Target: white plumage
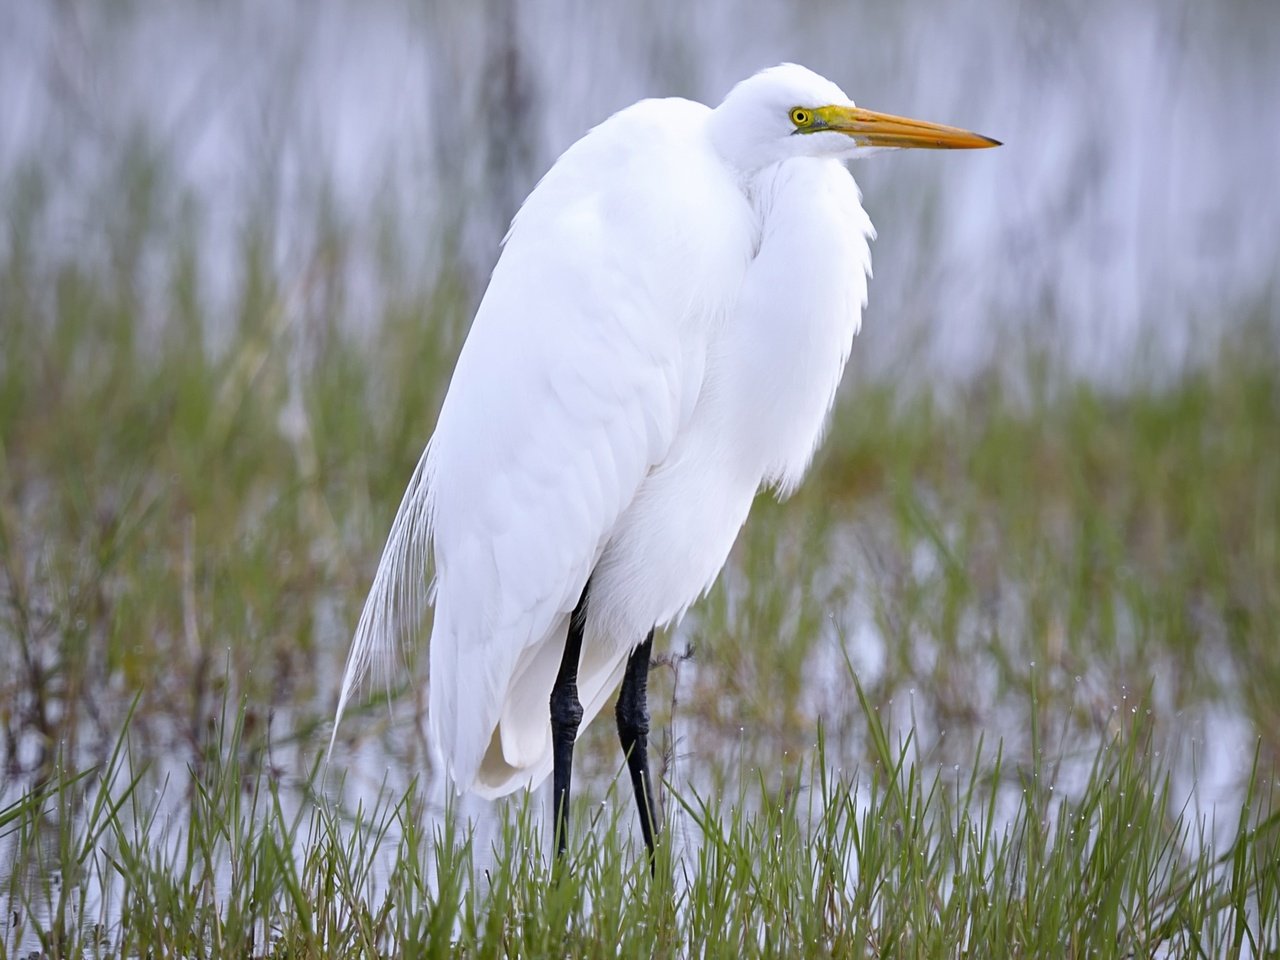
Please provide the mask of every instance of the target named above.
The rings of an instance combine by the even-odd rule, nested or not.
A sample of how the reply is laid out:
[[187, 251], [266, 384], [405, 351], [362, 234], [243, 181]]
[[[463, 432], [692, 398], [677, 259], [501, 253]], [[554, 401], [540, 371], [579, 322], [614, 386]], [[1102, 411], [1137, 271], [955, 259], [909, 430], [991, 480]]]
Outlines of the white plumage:
[[[590, 576], [591, 590], [577, 680], [585, 727], [618, 687], [627, 657], [653, 627], [671, 624], [712, 585], [762, 485], [787, 493], [801, 480], [822, 433], [865, 304], [873, 229], [842, 159], [884, 145], [970, 146], [978, 143], [898, 142], [908, 121], [858, 110], [837, 86], [801, 67], [783, 64], [740, 83], [717, 109], [681, 99], [643, 101], [609, 118], [568, 149], [532, 192], [514, 220], [457, 364], [434, 432], [400, 508], [357, 630], [341, 693], [339, 716], [371, 660], [418, 626], [428, 594], [428, 542], [434, 563], [434, 621], [430, 639], [430, 734], [456, 787], [493, 797], [543, 780], [553, 765], [548, 701], [565, 646], [569, 616]], [[862, 132], [868, 117], [900, 124], [887, 132]], [[920, 124], [935, 136], [960, 131]]]

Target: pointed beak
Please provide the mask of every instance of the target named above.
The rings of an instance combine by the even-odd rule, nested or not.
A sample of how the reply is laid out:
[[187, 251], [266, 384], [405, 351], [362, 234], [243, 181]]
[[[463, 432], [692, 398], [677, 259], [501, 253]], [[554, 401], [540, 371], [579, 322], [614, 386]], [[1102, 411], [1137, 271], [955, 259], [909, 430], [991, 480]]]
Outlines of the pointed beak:
[[818, 122], [813, 125], [813, 131], [825, 130], [843, 133], [860, 145], [867, 146], [900, 148], [953, 149], [987, 148], [1002, 145], [997, 140], [959, 128], [888, 114], [851, 106], [826, 106], [814, 111]]

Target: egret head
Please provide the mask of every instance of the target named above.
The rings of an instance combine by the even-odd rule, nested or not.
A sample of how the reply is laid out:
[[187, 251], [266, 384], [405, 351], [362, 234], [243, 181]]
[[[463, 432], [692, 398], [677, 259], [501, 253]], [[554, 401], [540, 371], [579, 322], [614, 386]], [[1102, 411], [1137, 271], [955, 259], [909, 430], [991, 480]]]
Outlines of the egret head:
[[748, 173], [794, 157], [851, 158], [885, 149], [906, 148], [976, 148], [997, 146], [1000, 142], [961, 129], [880, 113], [858, 107], [837, 85], [802, 66], [785, 63], [760, 72], [736, 85], [711, 115], [711, 134], [716, 146], [729, 162]]

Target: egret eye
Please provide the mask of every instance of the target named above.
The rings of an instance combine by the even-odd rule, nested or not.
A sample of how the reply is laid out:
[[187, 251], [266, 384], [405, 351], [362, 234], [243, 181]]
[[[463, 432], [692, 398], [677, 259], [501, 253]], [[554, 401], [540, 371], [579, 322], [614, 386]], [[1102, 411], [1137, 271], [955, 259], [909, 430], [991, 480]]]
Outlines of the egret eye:
[[789, 115], [792, 122], [798, 127], [808, 126], [812, 121], [812, 115], [810, 111], [803, 108], [792, 108]]

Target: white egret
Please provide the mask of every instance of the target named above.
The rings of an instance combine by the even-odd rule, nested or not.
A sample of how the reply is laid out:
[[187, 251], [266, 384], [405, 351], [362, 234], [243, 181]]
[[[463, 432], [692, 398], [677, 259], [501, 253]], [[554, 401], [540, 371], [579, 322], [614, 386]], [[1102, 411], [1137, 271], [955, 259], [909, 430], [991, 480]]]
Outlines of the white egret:
[[[375, 656], [390, 654], [395, 638], [418, 628], [426, 602], [435, 602], [430, 642], [429, 731], [434, 746], [456, 788], [491, 797], [539, 784], [553, 770], [555, 850], [564, 851], [574, 740], [622, 683], [615, 716], [650, 854], [655, 840], [648, 764], [646, 683], [654, 629], [672, 623], [713, 584], [762, 486], [784, 495], [799, 483], [819, 441], [865, 305], [873, 228], [843, 160], [886, 148], [977, 148], [998, 142], [958, 129], [858, 108], [835, 84], [800, 66], [784, 63], [739, 83], [716, 109], [678, 98], [640, 101], [594, 128], [559, 158], [516, 214], [457, 363], [433, 434], [404, 495], [356, 631], [341, 690], [338, 717]], [[428, 554], [436, 575], [428, 588]]]

